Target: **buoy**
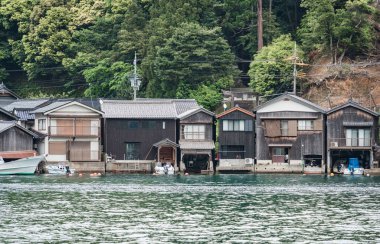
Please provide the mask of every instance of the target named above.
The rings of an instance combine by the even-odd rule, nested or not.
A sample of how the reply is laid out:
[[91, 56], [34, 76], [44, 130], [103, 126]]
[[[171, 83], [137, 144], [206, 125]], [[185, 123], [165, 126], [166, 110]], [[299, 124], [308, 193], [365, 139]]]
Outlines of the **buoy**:
[[84, 174], [80, 173], [79, 176], [82, 176]]
[[368, 172], [367, 174], [368, 178], [370, 175]]
[[188, 176], [189, 174], [190, 173], [185, 173], [185, 176]]
[[334, 173], [331, 173], [330, 176], [334, 176]]

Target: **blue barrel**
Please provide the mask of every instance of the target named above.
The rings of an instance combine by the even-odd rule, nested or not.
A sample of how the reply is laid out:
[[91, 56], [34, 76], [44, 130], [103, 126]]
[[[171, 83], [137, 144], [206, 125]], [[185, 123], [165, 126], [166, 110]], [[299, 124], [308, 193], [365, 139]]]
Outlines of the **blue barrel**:
[[359, 162], [358, 158], [349, 158], [349, 163], [348, 167], [349, 169], [352, 168], [360, 168], [359, 163]]

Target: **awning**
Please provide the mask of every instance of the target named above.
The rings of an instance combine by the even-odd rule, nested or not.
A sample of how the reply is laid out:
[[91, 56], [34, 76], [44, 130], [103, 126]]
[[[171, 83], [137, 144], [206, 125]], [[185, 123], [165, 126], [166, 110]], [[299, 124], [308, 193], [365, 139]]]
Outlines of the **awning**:
[[179, 147], [179, 145], [167, 138], [165, 139], [160, 141], [152, 145], [155, 147], [166, 146], [175, 147]]
[[36, 151], [32, 150], [27, 150], [23, 151], [4, 151], [0, 152], [0, 156], [5, 159], [18, 159], [35, 156], [37, 155]]
[[210, 150], [215, 149], [215, 145], [213, 141], [179, 141], [180, 147], [180, 149], [197, 150]]
[[292, 147], [292, 144], [268, 144], [269, 147]]
[[373, 122], [343, 122], [343, 126], [347, 126], [360, 127], [369, 127], [373, 126]]

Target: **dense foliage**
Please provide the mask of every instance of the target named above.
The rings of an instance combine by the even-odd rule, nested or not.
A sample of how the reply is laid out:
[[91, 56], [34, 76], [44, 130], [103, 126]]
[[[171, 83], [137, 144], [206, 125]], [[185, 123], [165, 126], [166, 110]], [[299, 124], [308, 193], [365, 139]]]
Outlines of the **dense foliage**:
[[[378, 16], [378, 11], [366, 0], [262, 0], [263, 32], [264, 48], [257, 53], [257, 0], [60, 0], [0, 0], [0, 79], [23, 96], [34, 97], [49, 94], [73, 96], [93, 96], [131, 98], [131, 90], [128, 79], [131, 74], [134, 53], [137, 52], [139, 68], [138, 72], [143, 81], [139, 96], [154, 97], [192, 97], [208, 108], [214, 109], [221, 100], [220, 90], [232, 86], [248, 84], [247, 71], [251, 77], [251, 87], [258, 93], [267, 94], [286, 91], [292, 71], [283, 59], [292, 54], [293, 42], [297, 41], [306, 53], [315, 52], [331, 55], [333, 62], [338, 62], [345, 56], [353, 56], [370, 53], [374, 48], [376, 34], [373, 26], [377, 20], [368, 16]], [[275, 63], [262, 62], [263, 59], [276, 59]], [[253, 63], [249, 66], [251, 58]]]

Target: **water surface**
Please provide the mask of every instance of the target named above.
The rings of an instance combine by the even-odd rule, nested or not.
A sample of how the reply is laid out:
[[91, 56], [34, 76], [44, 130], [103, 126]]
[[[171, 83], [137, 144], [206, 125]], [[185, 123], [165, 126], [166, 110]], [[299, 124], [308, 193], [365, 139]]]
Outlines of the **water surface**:
[[0, 243], [67, 242], [117, 243], [121, 242], [144, 243], [192, 242], [209, 243], [295, 242], [308, 243], [312, 242], [361, 243], [380, 243], [380, 177], [342, 176], [267, 175], [165, 176], [137, 175], [108, 175], [101, 177], [12, 176], [0, 177]]

